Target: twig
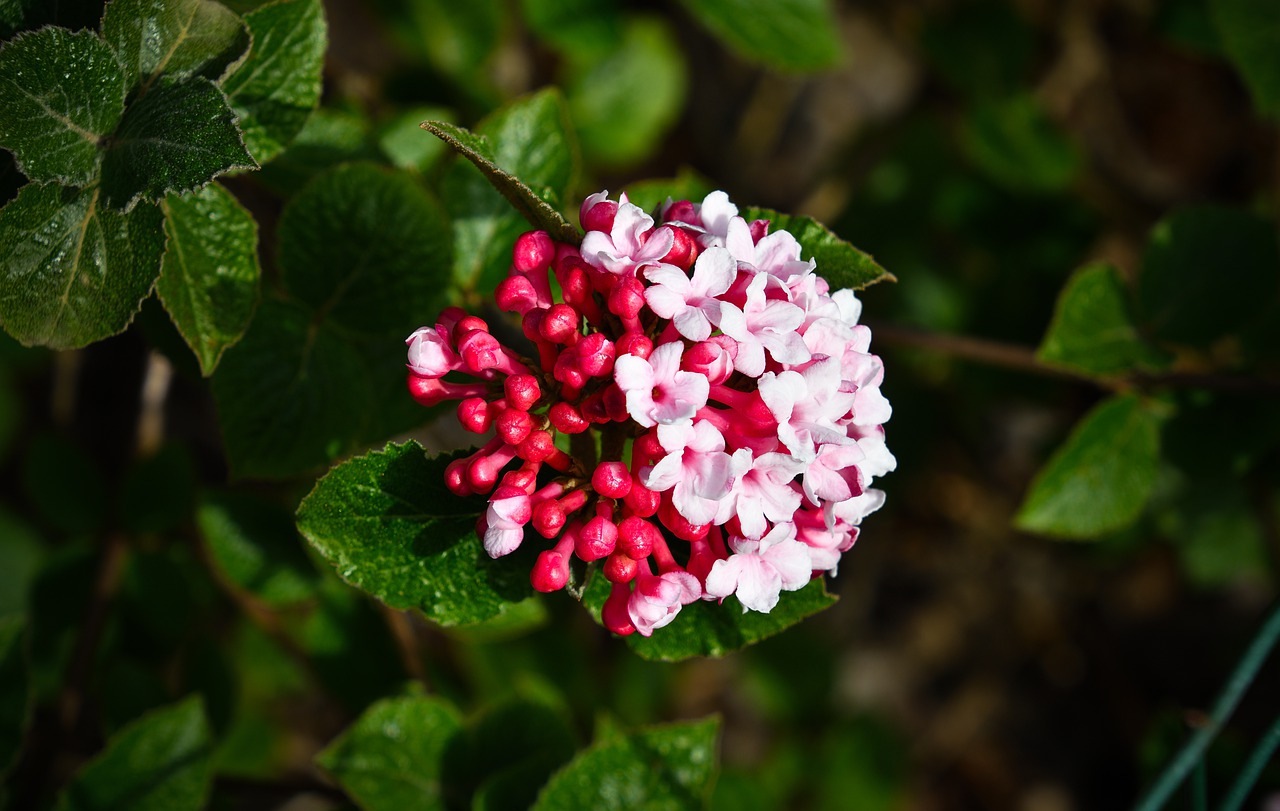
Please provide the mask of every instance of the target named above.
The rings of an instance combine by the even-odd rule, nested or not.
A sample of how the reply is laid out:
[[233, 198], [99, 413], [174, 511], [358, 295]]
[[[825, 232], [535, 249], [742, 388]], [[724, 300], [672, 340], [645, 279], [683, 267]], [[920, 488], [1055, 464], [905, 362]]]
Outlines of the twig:
[[430, 686], [425, 667], [422, 653], [416, 631], [407, 612], [392, 608], [378, 601], [377, 605], [389, 627], [406, 671], [413, 679], [421, 683], [430, 691]]

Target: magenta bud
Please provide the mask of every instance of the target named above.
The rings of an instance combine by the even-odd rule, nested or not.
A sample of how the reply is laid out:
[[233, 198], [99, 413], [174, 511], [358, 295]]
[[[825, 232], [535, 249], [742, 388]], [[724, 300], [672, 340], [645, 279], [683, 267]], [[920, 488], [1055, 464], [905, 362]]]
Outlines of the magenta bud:
[[560, 533], [567, 521], [567, 512], [556, 499], [548, 499], [538, 503], [533, 509], [532, 524], [537, 531], [546, 538], [553, 538]]
[[650, 464], [667, 454], [662, 446], [654, 429], [634, 439], [632, 455], [633, 463], [637, 465]]
[[537, 380], [533, 375], [523, 374], [514, 374], [507, 377], [504, 381], [504, 393], [508, 404], [513, 408], [526, 411], [533, 407], [541, 396], [541, 391]]
[[608, 296], [608, 309], [621, 318], [631, 319], [636, 317], [645, 304], [643, 283], [639, 279], [632, 277], [624, 277], [617, 281]]
[[559, 353], [553, 366], [552, 375], [557, 380], [576, 389], [580, 389], [587, 383], [587, 377], [578, 366], [579, 358], [577, 352], [572, 348], [565, 348]]
[[620, 551], [616, 550], [608, 557], [602, 568], [605, 577], [613, 583], [628, 583], [633, 580], [638, 572], [638, 562]]
[[554, 453], [556, 449], [551, 435], [543, 430], [534, 430], [516, 448], [517, 456], [526, 461], [537, 462], [544, 461]]
[[511, 445], [518, 445], [528, 437], [534, 427], [534, 420], [528, 412], [510, 408], [501, 411], [494, 420], [494, 424], [497, 434], [507, 443]]
[[438, 378], [423, 377], [410, 372], [407, 377], [407, 387], [412, 397], [420, 404], [426, 406], [434, 406], [449, 398], [447, 390]]
[[734, 371], [734, 359], [720, 341], [708, 340], [696, 344], [685, 351], [681, 361], [681, 368], [685, 371], [693, 372], [705, 376], [712, 386], [724, 383]]
[[459, 352], [468, 371], [478, 373], [500, 364], [501, 346], [497, 340], [486, 331], [474, 329], [462, 336], [458, 343]]
[[602, 391], [596, 391], [582, 400], [580, 404], [580, 410], [585, 420], [592, 424], [603, 424], [611, 421], [605, 407]]
[[611, 233], [618, 207], [618, 203], [606, 199], [594, 202], [588, 197], [580, 210], [580, 223], [585, 231], [601, 231]]
[[483, 433], [488, 430], [492, 422], [489, 405], [482, 397], [471, 397], [463, 400], [457, 406], [457, 417], [459, 422], [465, 430], [475, 433]]
[[749, 232], [754, 243], [757, 243], [767, 235], [770, 221], [765, 219], [759, 219], [752, 221], [749, 225]]
[[467, 484], [477, 493], [488, 492], [498, 480], [498, 475], [503, 464], [489, 456], [483, 456], [472, 461], [467, 470]]
[[697, 255], [697, 245], [693, 238], [682, 228], [670, 226], [662, 226], [672, 232], [674, 239], [672, 247], [661, 261], [674, 265], [686, 271], [692, 267]]
[[530, 578], [532, 586], [539, 592], [547, 593], [559, 590], [567, 584], [569, 576], [569, 562], [565, 555], [553, 549], [549, 549], [540, 553], [531, 571]]
[[655, 537], [659, 535], [659, 530], [651, 523], [636, 515], [631, 515], [621, 521], [617, 528], [618, 537], [617, 548], [626, 555], [636, 560], [642, 560], [648, 557], [652, 553]]
[[624, 498], [624, 504], [633, 515], [645, 518], [653, 516], [658, 512], [661, 502], [661, 494], [644, 487], [637, 478], [633, 478], [633, 484], [631, 489]]
[[600, 516], [596, 516], [588, 521], [579, 532], [575, 542], [575, 552], [579, 558], [588, 562], [604, 558], [613, 552], [619, 537], [618, 527], [612, 521]]
[[652, 353], [654, 347], [651, 339], [642, 333], [638, 332], [627, 332], [615, 342], [615, 352], [617, 356], [629, 354], [641, 359], [648, 359]]
[[561, 287], [564, 299], [568, 303], [577, 306], [591, 295], [592, 287], [589, 277], [581, 265], [582, 259], [570, 259], [558, 264], [556, 270], [556, 278]]
[[477, 330], [487, 333], [490, 331], [486, 321], [479, 317], [467, 314], [458, 320], [452, 329], [452, 336], [456, 344], [468, 333]]
[[664, 222], [678, 222], [701, 227], [702, 221], [693, 204], [687, 200], [681, 200], [672, 203], [666, 210], [663, 217]]
[[615, 582], [601, 612], [602, 623], [612, 632], [623, 636], [633, 634], [636, 630], [635, 626], [630, 617], [628, 606], [631, 591], [628, 583]]
[[624, 463], [619, 461], [609, 461], [599, 463], [592, 475], [592, 488], [601, 495], [609, 498], [620, 499], [626, 496], [632, 488], [632, 481], [631, 474]]
[[578, 364], [583, 373], [591, 377], [602, 377], [610, 375], [613, 369], [615, 357], [615, 348], [613, 343], [602, 334], [593, 332], [580, 340], [575, 347], [579, 360]]
[[579, 410], [570, 403], [558, 402], [549, 409], [548, 416], [552, 427], [558, 432], [566, 434], [577, 434], [586, 431], [590, 425]]
[[454, 495], [465, 496], [473, 495], [475, 492], [467, 482], [467, 472], [470, 462], [469, 458], [461, 458], [453, 461], [446, 467], [445, 476], [446, 486]]
[[525, 274], [535, 271], [548, 269], [555, 257], [556, 251], [555, 245], [547, 232], [539, 230], [522, 234], [516, 241], [513, 251], [513, 265], [518, 272]]
[[512, 487], [517, 489], [526, 494], [531, 492], [536, 482], [537, 470], [526, 466], [510, 471], [503, 475], [502, 480], [502, 486]]
[[533, 285], [527, 278], [517, 275], [511, 275], [499, 283], [495, 291], [495, 301], [500, 310], [508, 312], [523, 314], [538, 306], [537, 294]]
[[541, 341], [540, 326], [546, 312], [546, 308], [536, 308], [524, 313], [522, 319], [522, 331], [525, 337], [532, 341]]
[[546, 311], [538, 327], [539, 334], [545, 339], [553, 343], [562, 344], [571, 344], [577, 339], [580, 319], [580, 314], [571, 306], [564, 304], [555, 304]]
[[602, 392], [603, 403], [609, 419], [616, 422], [625, 422], [629, 416], [625, 394], [616, 383], [610, 383]]
[[443, 328], [447, 334], [451, 335], [454, 328], [462, 319], [470, 316], [462, 307], [451, 306], [442, 311], [437, 321], [437, 327]]

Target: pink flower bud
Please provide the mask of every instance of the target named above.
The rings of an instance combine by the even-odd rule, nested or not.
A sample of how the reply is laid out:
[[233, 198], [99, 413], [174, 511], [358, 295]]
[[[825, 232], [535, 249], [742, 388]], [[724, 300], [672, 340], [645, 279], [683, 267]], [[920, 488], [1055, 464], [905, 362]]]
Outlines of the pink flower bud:
[[652, 340], [641, 332], [627, 332], [615, 342], [615, 352], [618, 357], [628, 354], [647, 360], [651, 356], [654, 346]]
[[613, 552], [619, 536], [617, 525], [603, 516], [597, 516], [586, 522], [578, 536], [575, 546], [575, 551], [578, 557], [588, 562], [604, 558]]
[[759, 219], [752, 221], [749, 225], [749, 230], [753, 243], [757, 243], [767, 235], [770, 221], [763, 219]]
[[590, 195], [584, 202], [579, 212], [580, 222], [585, 231], [594, 231], [611, 232], [618, 207], [618, 203], [603, 198], [605, 193]]
[[639, 279], [632, 277], [623, 277], [617, 281], [608, 296], [608, 307], [610, 311], [624, 319], [635, 319], [645, 304], [643, 283]]
[[566, 402], [557, 402], [550, 408], [548, 414], [552, 427], [558, 432], [566, 434], [577, 434], [586, 431], [590, 425], [579, 410], [571, 404]]
[[614, 383], [605, 388], [602, 392], [603, 401], [607, 415], [613, 421], [620, 422], [627, 421], [629, 414], [627, 406], [626, 394]]
[[451, 334], [456, 344], [460, 341], [464, 335], [472, 331], [477, 330], [484, 332], [489, 332], [489, 328], [485, 319], [470, 315], [465, 315], [454, 324]]
[[473, 495], [475, 491], [468, 485], [466, 475], [470, 462], [469, 458], [455, 459], [446, 467], [445, 476], [446, 487], [453, 493], [460, 496], [468, 496]]
[[533, 431], [517, 446], [517, 456], [527, 461], [545, 461], [555, 449], [554, 442], [550, 434], [545, 431]]
[[609, 461], [598, 464], [592, 475], [592, 488], [601, 495], [610, 498], [619, 499], [625, 497], [632, 487], [632, 479], [631, 474], [626, 465], [620, 461]]
[[651, 554], [659, 531], [653, 524], [635, 515], [631, 515], [623, 519], [618, 526], [618, 549], [635, 560], [643, 560]]
[[511, 275], [500, 282], [495, 291], [495, 301], [500, 310], [507, 312], [517, 313], [522, 315], [538, 306], [538, 297], [534, 286], [527, 278], [517, 275]]
[[628, 608], [631, 593], [629, 584], [625, 582], [614, 582], [610, 595], [602, 608], [601, 619], [606, 628], [612, 632], [624, 636], [635, 633], [636, 628], [631, 619]]
[[513, 264], [516, 270], [523, 274], [549, 269], [556, 254], [555, 244], [547, 233], [540, 230], [523, 233], [516, 241], [513, 251]]
[[672, 232], [674, 240], [671, 250], [662, 258], [662, 262], [676, 266], [683, 270], [688, 271], [693, 265], [697, 255], [697, 244], [684, 229], [670, 226], [662, 226]]
[[460, 307], [455, 306], [451, 306], [443, 310], [437, 321], [437, 327], [441, 328], [445, 330], [446, 335], [451, 335], [456, 324], [464, 318], [468, 317], [468, 313]]
[[489, 403], [479, 397], [471, 397], [463, 400], [458, 404], [457, 415], [459, 422], [465, 430], [475, 433], [485, 433], [490, 427], [492, 422]]
[[661, 494], [648, 489], [639, 482], [638, 478], [633, 477], [633, 486], [624, 498], [624, 502], [630, 512], [634, 515], [647, 518], [653, 516], [658, 512], [661, 501]]
[[541, 397], [542, 393], [536, 378], [532, 375], [526, 374], [515, 374], [504, 378], [504, 392], [507, 402], [511, 407], [524, 411], [529, 411]]
[[462, 336], [458, 343], [459, 350], [467, 370], [473, 373], [479, 373], [483, 371], [500, 365], [502, 352], [498, 340], [484, 330], [474, 329]]
[[681, 368], [685, 371], [696, 373], [707, 377], [710, 385], [715, 386], [727, 380], [734, 370], [734, 360], [721, 341], [715, 340], [725, 336], [716, 336], [708, 340], [698, 343], [686, 350], [681, 361]]
[[584, 418], [591, 424], [602, 424], [611, 421], [605, 407], [602, 391], [596, 391], [582, 400], [580, 404], [580, 410]]
[[602, 568], [605, 577], [613, 583], [628, 583], [636, 577], [639, 567], [637, 561], [629, 557], [620, 551], [616, 550], [608, 557]]
[[535, 590], [545, 593], [553, 592], [562, 588], [567, 584], [569, 576], [569, 558], [556, 549], [549, 549], [540, 553], [534, 565], [530, 575], [531, 584]]
[[693, 204], [687, 200], [680, 200], [672, 203], [666, 210], [663, 215], [664, 222], [679, 222], [699, 227], [703, 224]]
[[556, 304], [547, 310], [538, 326], [539, 334], [546, 340], [559, 344], [571, 345], [577, 341], [579, 333], [580, 314], [571, 306], [564, 304]]
[[551, 499], [538, 503], [533, 509], [532, 524], [537, 531], [546, 538], [552, 538], [559, 534], [567, 521], [567, 513], [558, 501]]
[[512, 408], [508, 408], [499, 412], [494, 422], [497, 434], [507, 443], [513, 445], [518, 445], [528, 437], [534, 427], [534, 420], [527, 411], [522, 411]]
[[613, 343], [600, 333], [593, 332], [587, 335], [577, 342], [575, 349], [579, 359], [578, 365], [584, 374], [591, 377], [603, 377], [611, 374], [615, 358], [615, 348]]
[[659, 518], [665, 527], [678, 538], [688, 541], [706, 537], [712, 524], [692, 524], [679, 513], [670, 499], [662, 499], [662, 504], [659, 510]]

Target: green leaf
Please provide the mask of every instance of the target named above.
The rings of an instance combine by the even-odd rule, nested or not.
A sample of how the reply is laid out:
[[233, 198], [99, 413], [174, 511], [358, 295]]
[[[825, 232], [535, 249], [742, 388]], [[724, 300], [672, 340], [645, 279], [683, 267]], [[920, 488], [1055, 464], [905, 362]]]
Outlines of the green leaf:
[[1280, 17], [1272, 0], [1209, 0], [1212, 17], [1229, 57], [1243, 76], [1259, 111], [1272, 117], [1280, 117]]
[[111, 738], [104, 750], [81, 770], [63, 792], [56, 807], [58, 811], [196, 811], [204, 806], [211, 779], [212, 744], [202, 702], [197, 695], [147, 714]]
[[1133, 395], [1117, 395], [1101, 403], [1080, 421], [1071, 435], [1037, 475], [1014, 521], [1024, 530], [1071, 539], [1090, 539], [1127, 526], [1139, 516], [1155, 484], [1159, 464], [1160, 442], [1159, 433], [1162, 417], [1152, 405]]
[[233, 169], [258, 167], [245, 146], [226, 98], [217, 86], [204, 77], [192, 77], [180, 82], [164, 81], [154, 86], [128, 108], [117, 132], [110, 142], [102, 165], [102, 187], [105, 201], [112, 207], [127, 209], [140, 199], [159, 201], [168, 193], [195, 190], [217, 176]]
[[1171, 360], [1142, 339], [1132, 322], [1125, 285], [1114, 267], [1104, 263], [1085, 266], [1074, 274], [1059, 296], [1054, 316], [1037, 354], [1039, 360], [1096, 375], [1120, 374], [1137, 368], [1158, 370]]
[[529, 809], [536, 799], [539, 789], [555, 771], [571, 759], [578, 746], [564, 711], [542, 700], [517, 697], [507, 699], [488, 707], [470, 723], [464, 733], [446, 753], [446, 787], [450, 794], [470, 795], [472, 811], [498, 811], [502, 809]]
[[704, 720], [650, 727], [624, 737], [599, 742], [579, 755], [548, 781], [532, 811], [565, 811], [588, 808], [600, 811], [681, 811], [705, 806], [716, 767], [716, 740], [719, 728], [718, 717]]
[[427, 62], [439, 72], [460, 85], [461, 89], [486, 108], [496, 106], [498, 100], [489, 66], [500, 43], [505, 23], [510, 14], [503, 0], [471, 0], [467, 2], [452, 0], [378, 0], [377, 5], [405, 51]]
[[442, 198], [453, 221], [455, 253], [454, 264], [455, 279], [466, 289], [492, 289], [507, 272], [513, 241], [531, 225], [548, 231], [554, 238], [575, 243], [582, 237], [548, 201], [564, 200], [577, 176], [579, 157], [564, 101], [556, 89], [547, 89], [496, 112], [479, 124], [476, 133], [442, 122], [426, 122], [422, 125], [467, 157], [475, 167], [456, 160], [442, 180]]
[[431, 619], [445, 626], [478, 622], [500, 614], [507, 606], [532, 594], [527, 574], [529, 562], [522, 555], [494, 560], [488, 557], [474, 532], [475, 520], [485, 507], [483, 498], [457, 498], [444, 487], [444, 471], [449, 458], [428, 458], [421, 445], [411, 442], [356, 457], [331, 470], [303, 501], [298, 510], [298, 528], [345, 580], [395, 608], [419, 608]]
[[448, 281], [450, 250], [448, 225], [440, 205], [409, 175], [364, 164], [342, 166], [316, 179], [291, 201], [282, 214], [278, 230], [279, 262], [283, 282], [289, 293], [321, 314], [327, 321], [369, 336], [401, 339], [438, 312]]
[[[647, 638], [637, 633], [627, 637], [627, 643], [639, 656], [651, 660], [675, 662], [695, 657], [719, 657], [746, 647], [774, 635], [835, 604], [838, 598], [827, 593], [824, 580], [817, 578], [800, 590], [782, 593], [778, 605], [769, 613], [743, 611], [736, 598], [731, 596], [720, 603], [699, 601], [684, 607], [674, 621]], [[610, 592], [610, 583], [597, 572], [590, 579], [582, 601], [594, 618], [599, 619], [601, 609]]]
[[1280, 252], [1274, 225], [1247, 212], [1218, 206], [1195, 206], [1178, 210], [1154, 227], [1144, 256], [1138, 291], [1139, 312], [1145, 326], [1159, 339], [1202, 347], [1238, 330], [1264, 314], [1275, 302], [1280, 283]]
[[[380, 156], [369, 145], [370, 123], [362, 112], [322, 107], [316, 109], [287, 148], [264, 166], [258, 177], [267, 185], [285, 198], [291, 197], [317, 176], [341, 163], [362, 160], [379, 160]], [[437, 141], [418, 130], [418, 134], [425, 140]]]
[[0, 49], [0, 145], [13, 152], [23, 173], [36, 182], [56, 181], [76, 185], [88, 184], [98, 174], [99, 146], [121, 121], [127, 88], [112, 50], [92, 31], [71, 32], [64, 29], [51, 27], [19, 35]]
[[244, 17], [253, 38], [248, 56], [223, 82], [223, 87], [238, 117], [246, 146], [258, 164], [264, 164], [281, 151], [296, 136], [319, 101], [322, 83], [321, 76], [327, 39], [327, 29], [321, 0], [278, 0], [249, 13]]
[[446, 749], [462, 728], [458, 711], [447, 700], [423, 695], [381, 700], [368, 709], [355, 723], [316, 757], [316, 762], [334, 777], [347, 793], [366, 811], [399, 811], [410, 809], [445, 809], [442, 793], [442, 761]]
[[199, 74], [212, 80], [218, 80], [228, 67], [243, 55], [249, 44], [249, 34], [244, 24], [234, 12], [214, 0], [111, 0], [102, 18], [102, 36], [114, 51], [130, 88], [142, 81], [144, 90], [162, 73], [171, 80]]
[[782, 214], [766, 208], [745, 208], [740, 213], [748, 222], [758, 219], [770, 220], [770, 231], [788, 230], [802, 246], [802, 258], [817, 260], [816, 273], [828, 281], [833, 291], [842, 288], [860, 290], [879, 281], [896, 281], [895, 277], [874, 261], [873, 257], [840, 238], [824, 225], [807, 216]]
[[1079, 171], [1080, 158], [1074, 147], [1047, 116], [1034, 96], [1025, 93], [1002, 100], [979, 105], [963, 120], [960, 132], [960, 143], [970, 160], [998, 183], [1012, 190], [1038, 192], [1061, 192], [1068, 187]]
[[241, 477], [285, 478], [327, 464], [356, 448], [370, 407], [369, 372], [359, 353], [344, 338], [314, 321], [310, 310], [276, 300], [264, 301], [244, 338], [226, 354], [211, 381], [232, 474]]
[[571, 59], [594, 61], [607, 56], [621, 45], [623, 33], [623, 21], [618, 0], [521, 0], [521, 9], [525, 22], [538, 37]]
[[197, 358], [204, 376], [212, 375], [224, 351], [239, 340], [248, 327], [258, 300], [258, 281], [261, 272], [258, 257], [258, 228], [252, 216], [222, 185], [212, 183], [188, 195], [167, 195], [162, 205], [167, 243], [156, 291], [177, 328]]
[[840, 30], [831, 0], [682, 0], [682, 4], [704, 25], [744, 57], [787, 71], [811, 71], [831, 67], [842, 57], [842, 45], [836, 33]]
[[622, 43], [600, 60], [575, 73], [567, 88], [569, 108], [581, 139], [584, 153], [594, 164], [627, 164], [645, 158], [658, 147], [662, 138], [678, 117], [684, 101], [687, 79], [682, 53], [667, 24], [660, 19], [637, 19], [628, 24]]
[[28, 184], [0, 213], [0, 321], [8, 332], [25, 345], [41, 344], [60, 349], [77, 348], [123, 331], [137, 312], [159, 272], [164, 242], [161, 211], [154, 205], [139, 205], [127, 214], [102, 207], [98, 188], [78, 190], [52, 185]]
[[26, 621], [22, 615], [12, 615], [7, 617], [0, 617], [0, 777], [4, 776], [15, 762], [20, 751], [30, 718], [30, 683], [26, 647]]
[[202, 498], [196, 514], [196, 522], [212, 563], [221, 576], [234, 585], [249, 592], [269, 606], [285, 606], [314, 598], [316, 587], [316, 573], [305, 553], [289, 512], [275, 503], [237, 492], [208, 493]]

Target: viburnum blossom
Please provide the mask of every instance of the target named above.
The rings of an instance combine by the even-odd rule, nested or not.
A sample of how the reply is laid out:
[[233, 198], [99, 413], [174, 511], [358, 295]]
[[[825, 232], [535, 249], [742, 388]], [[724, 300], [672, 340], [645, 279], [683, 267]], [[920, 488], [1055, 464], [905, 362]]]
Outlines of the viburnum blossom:
[[557, 591], [574, 579], [573, 561], [601, 561], [599, 573], [611, 583], [601, 620], [616, 633], [649, 635], [674, 620], [685, 604], [735, 596], [744, 610], [771, 611], [784, 591], [795, 591], [826, 571], [833, 573], [858, 536], [862, 519], [884, 503], [871, 481], [896, 467], [882, 430], [892, 411], [880, 391], [884, 366], [870, 351], [870, 330], [860, 323], [861, 304], [850, 290], [832, 291], [793, 235], [762, 220], [746, 221], [722, 191], [700, 202], [669, 201], [652, 214], [602, 191], [587, 198], [579, 214], [586, 236], [577, 244], [556, 243], [545, 231], [525, 233], [515, 244], [511, 271], [494, 294], [499, 308], [519, 317], [526, 346], [500, 341], [486, 321], [454, 307], [407, 338], [410, 393], [425, 406], [456, 399], [458, 420], [468, 431], [491, 436], [480, 449], [448, 465], [445, 484], [457, 495], [491, 494], [477, 529], [488, 555], [499, 558], [532, 541], [543, 547], [530, 574], [538, 591]]

